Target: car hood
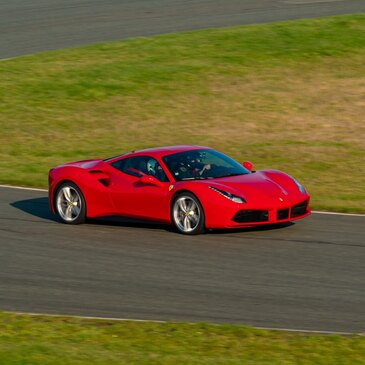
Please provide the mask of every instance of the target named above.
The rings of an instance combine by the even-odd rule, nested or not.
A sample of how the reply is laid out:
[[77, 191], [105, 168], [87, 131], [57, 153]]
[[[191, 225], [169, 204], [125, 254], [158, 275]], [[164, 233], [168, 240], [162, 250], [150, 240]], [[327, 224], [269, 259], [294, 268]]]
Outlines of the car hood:
[[208, 180], [203, 180], [204, 184], [220, 189], [225, 190], [237, 195], [242, 196], [247, 200], [252, 200], [258, 197], [261, 199], [266, 199], [268, 200], [280, 198], [284, 199], [290, 195], [301, 195], [296, 185], [291, 177], [279, 171], [259, 171], [252, 173], [243, 175], [228, 177], [217, 178]]

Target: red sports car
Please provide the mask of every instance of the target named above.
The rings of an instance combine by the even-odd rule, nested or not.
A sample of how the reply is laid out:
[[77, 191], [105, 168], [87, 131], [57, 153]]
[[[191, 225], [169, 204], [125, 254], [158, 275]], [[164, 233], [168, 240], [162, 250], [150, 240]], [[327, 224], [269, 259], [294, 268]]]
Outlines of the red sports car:
[[293, 178], [282, 172], [273, 170], [252, 171], [252, 164], [248, 162], [240, 163], [217, 151], [207, 147], [182, 145], [178, 146], [155, 148], [137, 151], [106, 159], [87, 160], [65, 164], [49, 170], [49, 200], [52, 211], [57, 214], [62, 222], [70, 224], [79, 224], [90, 218], [116, 215], [157, 221], [174, 225], [179, 232], [186, 234], [200, 234], [206, 229], [248, 227], [265, 224], [281, 223], [305, 217], [310, 214], [309, 205], [309, 195], [301, 184]]

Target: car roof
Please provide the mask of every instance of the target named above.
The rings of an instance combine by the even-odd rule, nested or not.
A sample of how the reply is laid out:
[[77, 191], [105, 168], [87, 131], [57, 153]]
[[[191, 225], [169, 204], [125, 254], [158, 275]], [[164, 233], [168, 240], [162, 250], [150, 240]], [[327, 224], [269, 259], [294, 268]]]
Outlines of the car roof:
[[172, 154], [200, 149], [212, 149], [204, 146], [194, 145], [176, 145], [174, 146], [169, 146], [150, 148], [136, 151], [132, 151], [128, 153], [114, 157], [106, 159], [105, 161], [112, 162], [122, 157], [124, 158], [126, 157], [146, 155], [159, 158]]

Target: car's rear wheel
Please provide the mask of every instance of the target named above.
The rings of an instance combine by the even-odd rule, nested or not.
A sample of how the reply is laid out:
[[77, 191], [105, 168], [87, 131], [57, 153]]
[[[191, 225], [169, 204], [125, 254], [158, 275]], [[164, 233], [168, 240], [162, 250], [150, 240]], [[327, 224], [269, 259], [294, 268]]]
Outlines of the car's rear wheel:
[[201, 204], [197, 198], [192, 194], [187, 192], [179, 195], [174, 198], [172, 205], [172, 212], [171, 217], [174, 224], [178, 231], [184, 234], [193, 235], [200, 234], [205, 231], [205, 218], [203, 209]]
[[80, 224], [85, 222], [86, 216], [86, 205], [85, 200], [81, 191], [77, 185], [71, 182], [66, 182], [61, 184], [58, 188], [56, 192], [55, 199], [55, 209], [57, 214], [59, 218], [63, 223], [72, 224]]

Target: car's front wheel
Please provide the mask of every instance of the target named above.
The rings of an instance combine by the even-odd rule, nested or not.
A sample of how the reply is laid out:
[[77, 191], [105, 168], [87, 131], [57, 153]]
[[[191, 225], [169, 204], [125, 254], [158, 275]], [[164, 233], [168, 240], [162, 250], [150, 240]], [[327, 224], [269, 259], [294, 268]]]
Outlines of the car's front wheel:
[[172, 203], [172, 212], [171, 217], [174, 224], [178, 231], [184, 234], [193, 235], [204, 233], [205, 229], [205, 218], [203, 209], [201, 204], [197, 198], [192, 194], [187, 192], [179, 195], [175, 197]]
[[56, 192], [55, 199], [55, 209], [57, 214], [59, 218], [63, 223], [72, 224], [80, 224], [84, 222], [86, 218], [86, 205], [85, 200], [81, 191], [78, 186], [71, 182], [66, 182], [61, 184], [58, 188]]

